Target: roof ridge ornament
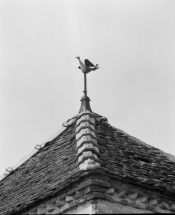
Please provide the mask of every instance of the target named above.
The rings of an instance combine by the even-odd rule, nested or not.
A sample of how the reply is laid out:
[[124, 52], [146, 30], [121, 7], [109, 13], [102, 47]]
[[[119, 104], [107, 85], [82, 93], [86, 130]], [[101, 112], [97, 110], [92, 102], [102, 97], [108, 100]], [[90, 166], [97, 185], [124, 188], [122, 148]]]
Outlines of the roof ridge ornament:
[[80, 57], [76, 57], [79, 61], [80, 66], [77, 68], [81, 69], [81, 70], [84, 74], [84, 95], [81, 99], [80, 102], [81, 100], [81, 106], [79, 112], [79, 113], [83, 111], [90, 110], [88, 111], [92, 112], [90, 105], [90, 99], [87, 95], [87, 85], [86, 74], [92, 71], [94, 71], [98, 69], [98, 64], [94, 65], [87, 59], [84, 60], [84, 65], [80, 59]]
[[77, 145], [76, 150], [77, 148], [77, 153], [79, 169], [82, 170], [98, 169], [101, 168], [101, 163], [99, 159], [100, 155], [100, 152], [96, 134], [96, 120], [92, 113], [91, 113], [88, 111], [87, 111], [83, 113], [77, 118], [76, 125], [76, 141]]

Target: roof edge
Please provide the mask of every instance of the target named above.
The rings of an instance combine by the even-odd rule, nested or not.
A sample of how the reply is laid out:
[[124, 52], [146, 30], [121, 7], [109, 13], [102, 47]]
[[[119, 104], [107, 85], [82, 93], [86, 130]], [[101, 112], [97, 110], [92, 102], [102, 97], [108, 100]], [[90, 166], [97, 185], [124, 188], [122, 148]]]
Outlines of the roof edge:
[[62, 127], [57, 132], [52, 135], [45, 141], [41, 144], [38, 144], [36, 145], [34, 150], [33, 150], [27, 155], [21, 158], [18, 163], [17, 163], [11, 167], [7, 167], [5, 170], [5, 172], [1, 175], [0, 176], [0, 181], [1, 181], [9, 175], [19, 167], [33, 156], [39, 151], [43, 148], [44, 148], [47, 143], [50, 142], [60, 135], [75, 121], [80, 115], [84, 114], [84, 112], [90, 112], [88, 111], [84, 111], [75, 115], [70, 119], [69, 119], [65, 122], [62, 123]]
[[68, 127], [61, 127], [61, 129], [56, 132], [56, 133], [52, 135], [45, 141], [41, 144], [37, 145], [39, 144], [36, 145], [34, 150], [33, 150], [28, 154], [20, 159], [18, 163], [17, 163], [13, 166], [12, 167], [8, 167], [6, 168], [4, 173], [1, 175], [0, 176], [0, 181], [2, 180], [12, 172], [16, 170], [19, 167], [33, 156], [45, 146], [46, 144], [47, 143], [51, 141], [57, 137], [58, 136], [62, 134], [67, 128]]
[[175, 162], [175, 155], [165, 152], [162, 150], [146, 143], [139, 139], [125, 132], [124, 131], [113, 126], [111, 126], [115, 129], [116, 129], [121, 132], [125, 134], [126, 135], [127, 135], [131, 138], [137, 141], [138, 143], [143, 145], [149, 148], [153, 147], [154, 148], [159, 150], [162, 155], [163, 155], [168, 159], [173, 162]]

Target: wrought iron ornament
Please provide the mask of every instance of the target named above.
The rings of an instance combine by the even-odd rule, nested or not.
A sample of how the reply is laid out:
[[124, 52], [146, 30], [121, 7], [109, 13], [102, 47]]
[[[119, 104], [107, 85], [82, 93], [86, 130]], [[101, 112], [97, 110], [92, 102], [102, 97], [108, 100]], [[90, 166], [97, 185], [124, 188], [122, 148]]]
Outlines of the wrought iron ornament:
[[79, 112], [79, 113], [85, 110], [90, 110], [88, 111], [92, 112], [89, 101], [90, 101], [89, 97], [87, 95], [87, 85], [86, 74], [92, 71], [94, 71], [98, 69], [98, 64], [94, 65], [87, 59], [86, 58], [83, 65], [82, 60], [81, 62], [80, 57], [76, 57], [79, 61], [80, 66], [77, 68], [81, 69], [81, 70], [84, 74], [84, 95], [81, 99], [81, 106]]

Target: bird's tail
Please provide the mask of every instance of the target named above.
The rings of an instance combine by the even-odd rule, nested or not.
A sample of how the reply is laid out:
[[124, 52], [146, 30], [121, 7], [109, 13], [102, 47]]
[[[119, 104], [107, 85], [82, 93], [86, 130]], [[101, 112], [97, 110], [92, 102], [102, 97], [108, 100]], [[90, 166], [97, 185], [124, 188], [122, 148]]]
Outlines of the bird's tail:
[[99, 68], [97, 63], [94, 67], [93, 71], [94, 69], [94, 71]]

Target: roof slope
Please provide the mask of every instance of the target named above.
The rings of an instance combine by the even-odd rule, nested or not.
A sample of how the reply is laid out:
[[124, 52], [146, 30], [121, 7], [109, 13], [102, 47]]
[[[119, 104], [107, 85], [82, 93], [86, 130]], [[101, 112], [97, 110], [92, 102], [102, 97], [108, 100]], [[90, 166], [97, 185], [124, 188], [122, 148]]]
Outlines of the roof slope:
[[175, 162], [171, 161], [166, 157], [162, 151], [146, 144], [120, 130], [113, 127], [107, 123], [102, 122], [97, 124], [97, 130], [100, 148], [102, 166], [106, 168], [108, 171], [126, 178], [132, 182], [140, 183], [145, 185], [149, 188], [153, 188], [157, 189], [161, 191], [167, 191], [175, 195]]
[[[28, 206], [35, 202], [55, 193], [61, 189], [67, 184], [71, 182], [72, 178], [78, 177], [85, 171], [80, 171], [78, 167], [75, 133], [75, 122], [73, 122], [64, 132], [53, 140], [49, 142], [36, 154], [0, 182], [0, 214], [10, 214]], [[96, 133], [100, 151], [101, 170], [128, 180], [132, 183], [140, 184], [152, 189], [156, 189], [163, 192], [167, 192], [175, 196], [175, 162], [170, 161], [160, 150], [146, 144], [118, 129], [113, 127], [101, 116], [93, 113], [96, 119]]]
[[0, 214], [4, 214], [16, 211], [31, 204], [36, 201], [42, 199], [51, 194], [56, 190], [62, 187], [62, 185], [66, 183], [66, 180], [79, 170], [76, 160], [77, 160], [76, 153], [75, 128], [75, 123], [74, 123], [59, 136], [52, 141], [47, 143], [44, 148], [39, 151], [36, 155], [32, 157], [17, 169], [4, 179], [0, 183]]

